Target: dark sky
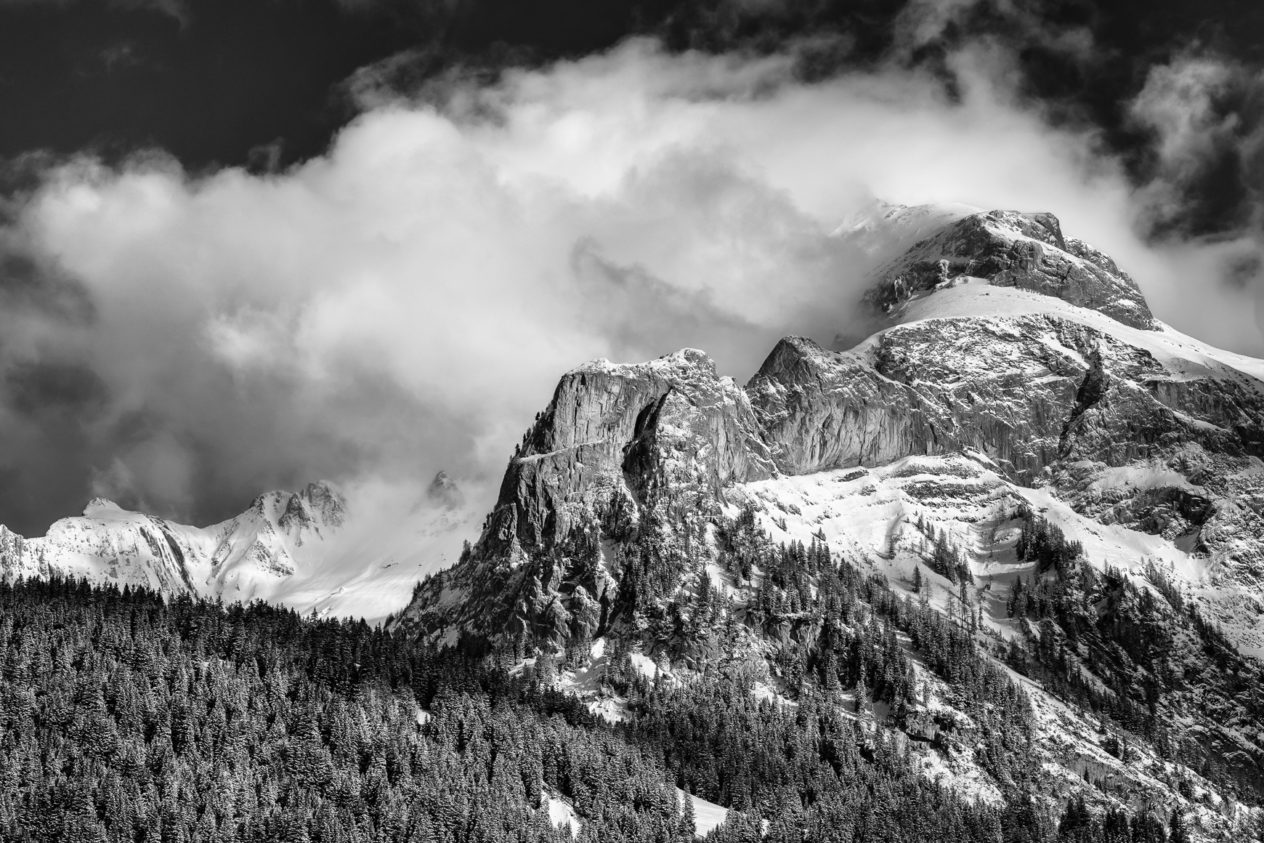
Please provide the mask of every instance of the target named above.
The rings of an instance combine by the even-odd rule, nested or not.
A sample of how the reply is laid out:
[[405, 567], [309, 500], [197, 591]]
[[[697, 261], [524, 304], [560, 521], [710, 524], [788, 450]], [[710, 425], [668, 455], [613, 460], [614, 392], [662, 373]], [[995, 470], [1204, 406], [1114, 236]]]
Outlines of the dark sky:
[[[410, 48], [422, 50], [417, 77], [462, 63], [491, 70], [503, 64], [539, 63], [605, 49], [631, 34], [656, 34], [674, 49], [775, 49], [792, 38], [829, 36], [836, 39], [804, 73], [827, 74], [888, 58], [903, 0], [862, 0], [830, 3], [823, 0], [707, 0], [680, 3], [607, 0], [182, 0], [0, 0], [0, 158], [37, 150], [66, 153], [90, 148], [109, 159], [143, 146], [160, 146], [193, 170], [213, 165], [278, 163], [263, 152], [279, 142], [280, 164], [318, 155], [353, 111], [340, 84], [358, 68]], [[1145, 137], [1126, 121], [1126, 103], [1145, 83], [1147, 68], [1194, 44], [1258, 68], [1264, 60], [1264, 4], [1251, 0], [1070, 0], [995, 2], [981, 1], [937, 43], [901, 58], [909, 64], [934, 67], [955, 41], [989, 35], [1017, 45], [1030, 93], [1065, 119], [1100, 126], [1109, 145], [1126, 155], [1141, 179], [1147, 167]], [[1188, 214], [1174, 223], [1200, 233], [1241, 224], [1247, 200], [1238, 163], [1225, 160], [1190, 187]], [[1033, 20], [1044, 33], [1075, 26], [1091, 29], [1097, 42], [1090, 62], [1053, 51], [1031, 32]], [[1261, 103], [1243, 101], [1241, 95], [1218, 104], [1227, 111], [1244, 110], [1244, 133], [1257, 118]]]
[[[596, 355], [639, 360], [689, 345], [704, 347], [740, 379], [784, 333], [831, 336], [862, 279], [853, 260], [826, 247], [845, 184], [826, 196], [816, 184], [864, 176], [868, 163], [844, 162], [830, 175], [833, 136], [847, 134], [886, 187], [919, 195], [919, 183], [1016, 202], [1050, 202], [1121, 225], [1105, 233], [1144, 269], [1171, 267], [1166, 314], [1194, 313], [1213, 300], [1238, 322], [1221, 332], [1215, 315], [1177, 327], [1252, 354], [1264, 349], [1253, 315], [1264, 287], [1264, 4], [1255, 0], [693, 0], [683, 3], [591, 0], [0, 0], [0, 522], [33, 536], [98, 493], [164, 515], [204, 524], [239, 511], [257, 491], [316, 480], [407, 473], [427, 482], [440, 467], [493, 487], [510, 447], [563, 370]], [[369, 77], [375, 94], [391, 90], [442, 105], [429, 118], [368, 103], [354, 81]], [[724, 162], [700, 124], [723, 120], [742, 154]], [[873, 127], [796, 109], [805, 101], [852, 110]], [[909, 142], [904, 131], [936, 139], [930, 151]], [[555, 179], [551, 190], [533, 188], [537, 170]], [[871, 128], [878, 147], [849, 136]], [[789, 56], [791, 84], [775, 66]], [[793, 133], [818, 134], [797, 148]]]

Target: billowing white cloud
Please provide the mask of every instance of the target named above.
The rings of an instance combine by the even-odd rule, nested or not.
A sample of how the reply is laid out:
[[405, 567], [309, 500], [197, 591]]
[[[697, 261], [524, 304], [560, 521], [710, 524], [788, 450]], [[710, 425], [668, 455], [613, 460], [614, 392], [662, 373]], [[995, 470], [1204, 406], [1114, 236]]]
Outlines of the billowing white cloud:
[[[441, 467], [478, 480], [486, 497], [516, 439], [548, 398], [558, 374], [590, 358], [645, 359], [689, 345], [708, 349], [725, 372], [745, 379], [782, 334], [807, 334], [828, 341], [851, 320], [871, 258], [828, 232], [871, 196], [904, 203], [941, 202], [1055, 211], [1069, 229], [1116, 255], [1153, 295], [1161, 315], [1201, 332], [1185, 304], [1208, 288], [1226, 260], [1225, 246], [1150, 248], [1133, 235], [1136, 195], [1089, 135], [1053, 128], [1016, 97], [1005, 51], [980, 45], [951, 57], [961, 96], [949, 98], [932, 76], [888, 67], [808, 84], [795, 79], [792, 57], [670, 55], [641, 39], [582, 60], [507, 73], [490, 88], [458, 80], [416, 102], [381, 89], [367, 70], [356, 81], [367, 110], [343, 130], [325, 155], [278, 174], [252, 175], [236, 168], [195, 176], [158, 154], [113, 169], [86, 158], [59, 165], [25, 202], [6, 237], [89, 304], [77, 319], [48, 307], [0, 314], [3, 363], [90, 372], [102, 395], [72, 433], [76, 464], [91, 464], [97, 489], [198, 515], [231, 510], [264, 486], [369, 475], [425, 478]], [[8, 407], [0, 461], [26, 478], [50, 455], [24, 451], [41, 419]], [[1260, 350], [1257, 322], [1231, 297], [1206, 308], [1221, 344]]]
[[1130, 105], [1130, 112], [1136, 122], [1158, 134], [1156, 152], [1162, 165], [1179, 171], [1198, 166], [1235, 127], [1238, 117], [1216, 106], [1216, 102], [1228, 94], [1237, 75], [1234, 67], [1211, 57], [1185, 54], [1170, 63], [1152, 67], [1142, 89]]

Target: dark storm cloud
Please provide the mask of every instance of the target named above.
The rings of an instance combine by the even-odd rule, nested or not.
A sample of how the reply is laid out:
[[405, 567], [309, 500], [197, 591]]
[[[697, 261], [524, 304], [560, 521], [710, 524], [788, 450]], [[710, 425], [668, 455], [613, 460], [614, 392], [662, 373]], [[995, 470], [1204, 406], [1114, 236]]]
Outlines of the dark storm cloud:
[[190, 6], [186, 0], [0, 0], [0, 6], [23, 7], [51, 7], [64, 10], [89, 3], [93, 3], [122, 11], [130, 11], [155, 12], [169, 17], [182, 24], [186, 24], [189, 19]]
[[1173, 227], [1197, 234], [1213, 233], [1262, 223], [1260, 201], [1264, 187], [1264, 71], [1204, 48], [1194, 47], [1150, 68], [1144, 86], [1129, 103], [1129, 118], [1135, 126], [1147, 133], [1150, 143], [1143, 148], [1141, 173], [1154, 199], [1150, 209], [1154, 226], [1160, 230]]

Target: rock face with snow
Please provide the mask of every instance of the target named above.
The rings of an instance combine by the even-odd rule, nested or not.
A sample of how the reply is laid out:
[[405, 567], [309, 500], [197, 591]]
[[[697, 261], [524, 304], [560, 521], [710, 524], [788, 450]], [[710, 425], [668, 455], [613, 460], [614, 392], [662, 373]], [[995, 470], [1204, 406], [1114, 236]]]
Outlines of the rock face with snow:
[[[688, 349], [649, 363], [623, 366], [602, 360], [579, 367], [562, 377], [550, 403], [524, 438], [504, 477], [496, 505], [473, 552], [445, 578], [429, 582], [413, 605], [425, 612], [455, 613], [470, 623], [502, 628], [518, 635], [563, 628], [579, 617], [605, 617], [618, 592], [618, 580], [605, 567], [567, 562], [576, 545], [590, 541], [615, 508], [639, 511], [687, 499], [699, 518], [716, 513], [726, 486], [772, 476], [774, 468], [746, 393], [729, 378], [718, 377], [714, 363], [700, 351]], [[416, 617], [404, 619], [405, 625], [416, 625]]]
[[527, 435], [507, 472], [484, 544], [486, 551], [515, 558], [550, 548], [618, 490], [642, 504], [663, 487], [695, 486], [713, 498], [727, 485], [770, 476], [773, 468], [745, 393], [731, 379], [718, 377], [714, 363], [701, 351], [687, 349], [644, 365], [615, 365], [602, 360], [579, 367], [563, 377], [550, 404]]
[[[482, 608], [470, 618], [540, 614], [559, 596], [548, 575], [527, 590], [521, 581], [507, 587], [516, 609], [504, 602], [504, 577], [486, 580], [487, 571], [528, 566], [518, 580], [531, 580], [570, 536], [599, 522], [613, 497], [626, 499], [637, 512], [659, 507], [662, 489], [704, 514], [724, 504], [726, 488], [775, 475], [800, 475], [852, 466], [882, 466], [912, 455], [978, 454], [1018, 486], [1051, 487], [1090, 517], [1164, 535], [1213, 561], [1218, 578], [1240, 585], [1257, 586], [1264, 575], [1261, 462], [1264, 451], [1264, 389], [1260, 364], [1201, 344], [1155, 322], [1135, 283], [1108, 256], [1065, 234], [1053, 215], [993, 211], [962, 216], [922, 215], [940, 225], [881, 272], [868, 299], [884, 311], [888, 324], [853, 348], [836, 352], [799, 337], [780, 341], [744, 390], [717, 376], [712, 362], [693, 349], [641, 365], [587, 364], [566, 375], [505, 474], [499, 500], [471, 559], [451, 576]], [[1242, 643], [1264, 647], [1264, 626], [1247, 616], [1245, 603], [1264, 609], [1264, 591], [1256, 587], [1234, 594], [1235, 610], [1216, 604], [1211, 614], [1238, 629]], [[421, 599], [416, 612], [430, 613], [423, 626], [448, 623]], [[487, 602], [502, 601], [501, 611], [487, 613]], [[445, 606], [467, 605], [449, 595]]]
[[1059, 219], [1048, 213], [1026, 214], [1009, 211], [995, 211], [967, 216], [920, 242], [881, 272], [881, 279], [867, 299], [886, 313], [892, 313], [909, 299], [962, 278], [978, 278], [996, 286], [1024, 289], [1055, 297], [1072, 304], [1099, 311], [1133, 327], [1154, 328], [1154, 320], [1136, 283], [1116, 266], [1112, 259], [1077, 239], [1064, 237]]
[[1264, 402], [1254, 379], [1222, 363], [1181, 360], [1161, 362], [1154, 350], [1071, 314], [1033, 313], [1019, 315], [926, 319], [888, 329], [855, 350], [834, 353], [803, 339], [783, 340], [748, 387], [780, 471], [791, 475], [851, 465], [881, 465], [906, 456], [973, 450], [990, 456], [1019, 482], [1033, 483], [1055, 465], [1086, 460], [1115, 468], [1142, 460], [1175, 458], [1196, 448], [1246, 470], [1260, 451]]

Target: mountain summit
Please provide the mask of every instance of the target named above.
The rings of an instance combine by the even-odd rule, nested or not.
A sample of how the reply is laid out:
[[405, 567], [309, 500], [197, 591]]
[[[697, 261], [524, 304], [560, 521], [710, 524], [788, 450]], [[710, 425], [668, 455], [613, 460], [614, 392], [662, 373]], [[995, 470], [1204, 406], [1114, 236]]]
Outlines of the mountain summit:
[[1029, 290], [1099, 311], [1133, 327], [1153, 328], [1157, 325], [1136, 283], [1118, 268], [1112, 259], [1078, 239], [1064, 236], [1060, 221], [1050, 213], [989, 212], [971, 214], [946, 225], [879, 271], [879, 281], [865, 299], [889, 316], [917, 296], [951, 285], [973, 282]]

